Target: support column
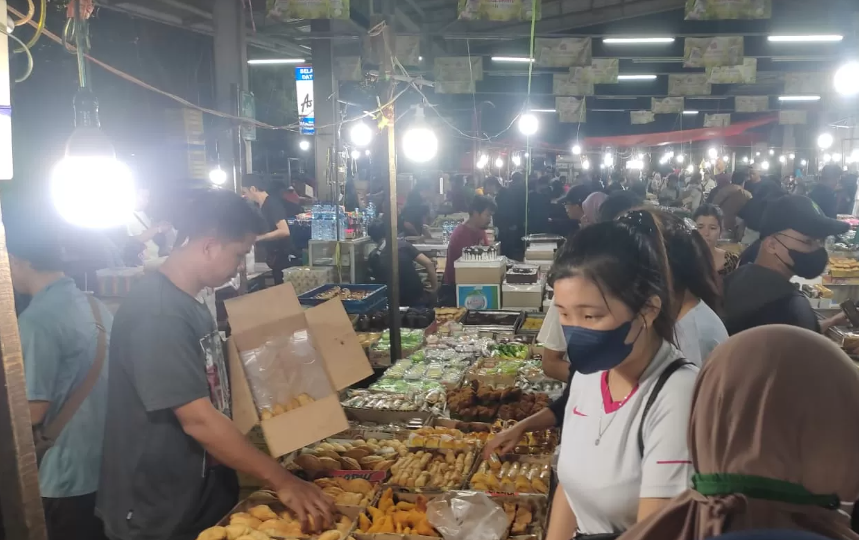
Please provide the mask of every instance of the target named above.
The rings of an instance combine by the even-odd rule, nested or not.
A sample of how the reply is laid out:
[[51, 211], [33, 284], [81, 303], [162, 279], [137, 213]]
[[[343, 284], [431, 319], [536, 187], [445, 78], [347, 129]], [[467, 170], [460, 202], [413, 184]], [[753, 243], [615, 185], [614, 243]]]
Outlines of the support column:
[[[242, 2], [234, 0], [213, 0], [215, 83], [216, 110], [235, 116], [239, 116], [238, 104], [240, 92], [248, 90], [247, 53], [245, 27], [245, 14]], [[250, 143], [240, 139], [240, 123], [226, 119], [219, 119], [217, 133], [218, 151], [221, 167], [228, 173], [228, 183], [239, 193], [241, 189], [242, 175], [252, 172], [252, 157]]]
[[[386, 244], [391, 247], [387, 252], [389, 259], [390, 276], [388, 289], [389, 323], [391, 342], [391, 361], [395, 362], [402, 357], [400, 329], [401, 323], [400, 315], [399, 264], [398, 249], [394, 249], [398, 238], [397, 174], [395, 124], [395, 103], [381, 111], [388, 121], [384, 134], [382, 157], [388, 178], [387, 193], [388, 206], [385, 218], [387, 222], [386, 235]], [[391, 50], [395, 50], [396, 35], [394, 31], [395, 17], [395, 0], [382, 0], [383, 16], [372, 16], [371, 23], [372, 27], [383, 21], [387, 24], [380, 35], [375, 38], [375, 50], [382, 55], [380, 66], [379, 101], [384, 104], [392, 101], [398, 83], [393, 79], [394, 69]]]
[[[17, 540], [46, 540], [47, 534], [39, 486], [38, 473], [26, 392], [23, 360], [18, 329], [4, 230], [0, 224], [0, 365], [0, 471], [0, 511], [2, 515], [5, 538]], [[0, 102], [8, 105], [9, 91], [8, 38], [0, 33]], [[0, 0], [0, 26], [7, 28], [7, 0]], [[0, 150], [0, 155], [11, 156], [11, 138], [8, 131], [0, 144], [7, 146]], [[11, 178], [11, 162], [0, 166], [3, 178]]]
[[[339, 120], [337, 101], [339, 97], [339, 87], [334, 76], [334, 48], [330, 39], [318, 39], [312, 41], [311, 50], [313, 63], [314, 87], [314, 107], [316, 131], [314, 148], [316, 169], [317, 199], [323, 201], [336, 201], [337, 195], [335, 191], [336, 177], [338, 169], [336, 159], [339, 148], [336, 125]], [[327, 19], [311, 21], [311, 33], [331, 34], [331, 21]]]

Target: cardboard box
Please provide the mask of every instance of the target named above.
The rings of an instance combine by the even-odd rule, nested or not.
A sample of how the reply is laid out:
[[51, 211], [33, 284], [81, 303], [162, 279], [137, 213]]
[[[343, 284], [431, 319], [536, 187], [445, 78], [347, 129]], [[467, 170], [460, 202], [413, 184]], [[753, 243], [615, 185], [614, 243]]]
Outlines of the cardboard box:
[[[277, 457], [345, 430], [349, 427], [337, 392], [371, 375], [373, 371], [360, 345], [347, 315], [339, 300], [334, 299], [305, 311], [300, 304], [291, 283], [225, 301], [232, 332], [228, 345], [229, 366], [233, 408], [233, 420], [241, 431], [246, 434], [259, 424], [270, 455]], [[314, 348], [321, 359], [330, 385], [329, 394], [312, 396], [313, 402], [266, 420], [261, 420], [241, 359], [240, 352], [255, 349], [270, 339], [306, 331]]]
[[490, 261], [464, 261], [460, 259], [454, 262], [455, 272], [455, 284], [500, 284], [503, 280], [506, 270], [506, 265], [502, 260]]
[[501, 308], [501, 285], [496, 283], [494, 284], [476, 284], [456, 285], [457, 293], [457, 306], [475, 310], [496, 310]]
[[533, 310], [539, 310], [542, 304], [544, 289], [543, 283], [539, 282], [535, 284], [512, 284], [504, 283], [502, 286], [502, 304], [506, 310], [515, 307], [517, 310], [523, 308]]

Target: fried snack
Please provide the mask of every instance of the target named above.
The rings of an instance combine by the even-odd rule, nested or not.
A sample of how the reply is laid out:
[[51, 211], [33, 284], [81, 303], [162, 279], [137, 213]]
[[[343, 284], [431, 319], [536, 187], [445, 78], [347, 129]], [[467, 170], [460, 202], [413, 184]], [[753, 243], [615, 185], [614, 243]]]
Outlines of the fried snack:
[[255, 530], [251, 530], [248, 534], [238, 538], [237, 540], [270, 540], [269, 535]]
[[278, 518], [278, 516], [269, 506], [265, 505], [258, 505], [248, 510], [248, 514], [258, 519], [263, 522], [270, 520], [274, 520]]
[[262, 522], [258, 519], [246, 513], [237, 513], [230, 516], [230, 525], [238, 524], [245, 525], [254, 530], [258, 529]]
[[203, 531], [198, 535], [197, 540], [227, 540], [227, 530], [223, 527], [216, 526], [210, 528]]
[[530, 508], [524, 505], [519, 505], [519, 506], [516, 512], [515, 519], [511, 528], [511, 533], [515, 535], [518, 534], [524, 534], [531, 522], [533, 518]]
[[361, 468], [360, 464], [354, 459], [349, 457], [341, 457], [339, 462], [344, 470], [360, 470]]
[[441, 536], [429, 525], [426, 513], [426, 499], [422, 496], [418, 496], [415, 503], [409, 503], [405, 501], [394, 503], [392, 491], [389, 487], [381, 497], [377, 507], [368, 507], [368, 511], [372, 517], [372, 521], [363, 516], [359, 517], [358, 528], [359, 532], [371, 534], [378, 533], [417, 534], [435, 537]]
[[242, 524], [232, 524], [225, 527], [226, 532], [227, 540], [236, 540], [241, 537], [250, 534], [253, 529], [246, 525]]
[[320, 469], [317, 470], [337, 470], [341, 468], [341, 462], [337, 460], [331, 458], [325, 457], [317, 458], [319, 463]]
[[345, 490], [355, 493], [366, 495], [373, 491], [373, 485], [368, 481], [364, 479], [360, 478], [354, 478], [356, 479], [347, 480]]
[[295, 463], [301, 468], [305, 470], [314, 472], [323, 470], [324, 469], [323, 465], [318, 457], [308, 454], [301, 454], [294, 459]]
[[340, 531], [336, 530], [328, 530], [320, 535], [317, 540], [339, 540], [344, 535]]

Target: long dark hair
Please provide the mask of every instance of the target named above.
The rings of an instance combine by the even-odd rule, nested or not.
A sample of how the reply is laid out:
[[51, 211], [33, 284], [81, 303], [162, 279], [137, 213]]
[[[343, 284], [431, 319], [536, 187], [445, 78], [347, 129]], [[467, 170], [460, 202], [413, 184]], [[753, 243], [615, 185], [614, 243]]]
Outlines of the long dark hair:
[[620, 300], [634, 313], [639, 313], [654, 295], [661, 300], [662, 306], [653, 326], [660, 338], [673, 343], [675, 318], [672, 301], [671, 270], [659, 223], [647, 212], [633, 211], [614, 221], [599, 223], [582, 229], [567, 242], [557, 257], [550, 272], [550, 282], [580, 276], [596, 284], [603, 295], [610, 295]]
[[682, 297], [686, 290], [701, 300], [717, 313], [721, 312], [721, 295], [719, 291], [718, 280], [712, 253], [709, 247], [693, 225], [683, 218], [669, 213], [655, 210], [646, 210], [660, 226], [673, 278], [673, 290], [677, 303], [682, 302]]

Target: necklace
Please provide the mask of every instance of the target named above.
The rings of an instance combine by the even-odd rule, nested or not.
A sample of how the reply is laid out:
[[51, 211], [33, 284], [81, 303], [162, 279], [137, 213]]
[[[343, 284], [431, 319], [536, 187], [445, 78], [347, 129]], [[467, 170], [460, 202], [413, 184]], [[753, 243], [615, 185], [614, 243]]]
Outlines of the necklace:
[[602, 437], [608, 429], [616, 416], [612, 415], [609, 420], [604, 429], [603, 429], [602, 425], [602, 421], [605, 416], [605, 410], [603, 406], [599, 422], [598, 432], [598, 436], [594, 443], [595, 446], [599, 446]]
[[[602, 423], [603, 419], [606, 415], [605, 410], [605, 405], [601, 409], [601, 413], [599, 421], [598, 432], [598, 436], [595, 440], [594, 445], [599, 446], [602, 437], [607, 431], [616, 416], [612, 415], [609, 420], [604, 429], [603, 430]], [[608, 377], [606, 377], [606, 385], [608, 385]], [[629, 396], [627, 394], [627, 399]]]

